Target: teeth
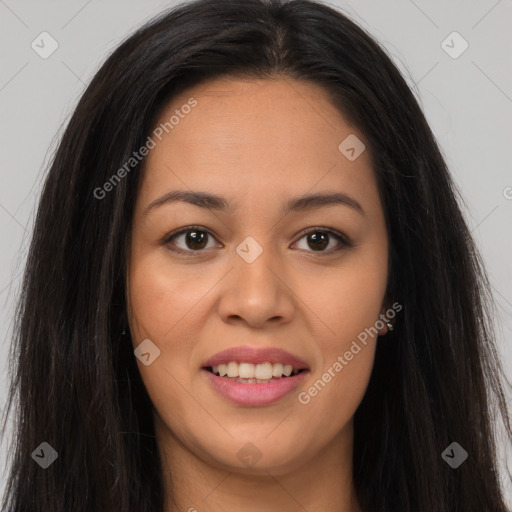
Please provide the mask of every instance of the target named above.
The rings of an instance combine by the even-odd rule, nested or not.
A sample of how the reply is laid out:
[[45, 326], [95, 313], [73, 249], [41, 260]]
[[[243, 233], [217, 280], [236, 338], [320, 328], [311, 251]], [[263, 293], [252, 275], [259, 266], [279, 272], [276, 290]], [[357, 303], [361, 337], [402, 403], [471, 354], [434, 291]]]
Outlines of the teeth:
[[256, 365], [255, 368], [255, 378], [261, 380], [268, 380], [272, 378], [273, 376], [273, 366], [271, 363], [267, 362], [268, 363], [261, 363]]
[[283, 366], [281, 363], [277, 363], [273, 365], [273, 370], [272, 375], [275, 377], [281, 377], [281, 376], [283, 373]]
[[239, 373], [239, 367], [238, 363], [234, 362], [229, 362], [227, 366], [227, 376], [230, 377], [237, 377], [239, 376], [238, 371]]
[[226, 376], [227, 374], [227, 365], [225, 364], [219, 364], [218, 367], [213, 367], [218, 369], [218, 372], [220, 376]]
[[287, 377], [297, 374], [298, 370], [294, 370], [292, 365], [286, 364], [266, 362], [257, 364], [253, 364], [244, 362], [239, 363], [232, 361], [227, 364], [221, 364], [212, 367], [213, 373], [224, 377], [226, 376], [231, 378], [249, 380], [252, 382], [267, 382], [273, 378], [281, 378], [283, 375]]
[[240, 363], [238, 366], [238, 375], [240, 378], [247, 379], [251, 379], [255, 377], [255, 367], [253, 364], [245, 363]]

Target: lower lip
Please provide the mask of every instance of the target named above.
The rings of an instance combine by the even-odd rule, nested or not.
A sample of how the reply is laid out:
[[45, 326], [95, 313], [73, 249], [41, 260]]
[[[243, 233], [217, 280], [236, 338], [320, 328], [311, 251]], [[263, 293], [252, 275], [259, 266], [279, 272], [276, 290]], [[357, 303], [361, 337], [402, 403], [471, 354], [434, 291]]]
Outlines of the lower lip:
[[286, 377], [267, 383], [241, 383], [222, 377], [216, 375], [207, 370], [203, 369], [202, 371], [215, 390], [225, 398], [240, 405], [249, 406], [264, 406], [276, 402], [290, 393], [300, 384], [305, 376], [309, 372], [305, 370], [294, 376]]

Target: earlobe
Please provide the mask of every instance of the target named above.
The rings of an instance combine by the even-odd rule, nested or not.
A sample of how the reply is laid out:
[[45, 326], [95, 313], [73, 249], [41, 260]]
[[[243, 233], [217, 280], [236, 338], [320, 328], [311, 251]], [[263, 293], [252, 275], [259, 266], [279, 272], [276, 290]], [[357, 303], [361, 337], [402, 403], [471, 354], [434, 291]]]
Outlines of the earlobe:
[[402, 309], [402, 306], [395, 302], [393, 304], [391, 298], [385, 298], [382, 307], [386, 309], [379, 315], [379, 320], [376, 324], [376, 327], [380, 327], [378, 331], [378, 336], [383, 336], [394, 330], [393, 320], [396, 315], [396, 313]]
[[380, 323], [382, 326], [378, 331], [379, 336], [383, 336], [387, 334], [389, 331], [393, 331], [394, 327], [390, 320], [386, 317], [386, 313], [382, 313], [379, 317], [379, 319], [376, 323], [376, 325]]
[[383, 336], [387, 334], [389, 331], [393, 331], [394, 328], [392, 323], [390, 322], [386, 322], [384, 327], [378, 331], [379, 336]]
[[378, 334], [379, 336], [383, 336], [387, 334], [388, 330], [387, 324], [385, 324], [382, 328], [378, 330]]

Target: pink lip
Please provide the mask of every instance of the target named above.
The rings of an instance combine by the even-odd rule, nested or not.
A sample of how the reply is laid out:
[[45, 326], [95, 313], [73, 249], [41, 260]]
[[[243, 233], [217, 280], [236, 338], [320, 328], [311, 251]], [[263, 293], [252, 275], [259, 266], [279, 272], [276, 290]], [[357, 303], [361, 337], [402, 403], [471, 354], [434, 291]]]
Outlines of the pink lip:
[[[279, 348], [255, 348], [247, 346], [238, 346], [222, 351], [218, 353], [203, 364], [202, 368], [212, 367], [221, 364], [226, 364], [232, 361], [239, 362], [245, 362], [255, 364], [267, 362], [275, 363], [288, 364], [292, 365], [294, 369], [308, 369], [308, 364], [297, 357]], [[250, 384], [241, 384], [244, 386], [250, 386]]]
[[209, 371], [203, 369], [202, 373], [220, 395], [240, 405], [249, 406], [264, 406], [277, 401], [289, 393], [301, 383], [304, 377], [310, 371], [304, 371], [294, 376], [286, 377], [282, 377], [268, 383], [253, 383], [247, 384], [234, 381], [227, 378], [215, 375]]

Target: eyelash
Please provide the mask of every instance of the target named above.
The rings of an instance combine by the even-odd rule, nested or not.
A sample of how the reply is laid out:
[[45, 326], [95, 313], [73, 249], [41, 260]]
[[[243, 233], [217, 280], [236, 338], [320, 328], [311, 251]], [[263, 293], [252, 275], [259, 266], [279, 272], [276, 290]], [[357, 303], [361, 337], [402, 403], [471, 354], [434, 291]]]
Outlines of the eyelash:
[[[314, 227], [305, 232], [297, 241], [297, 242], [309, 234], [317, 232], [326, 233], [337, 240], [341, 244], [336, 248], [326, 251], [306, 251], [322, 255], [329, 255], [340, 251], [345, 248], [353, 247], [352, 242], [344, 235], [330, 228], [318, 227]], [[201, 226], [189, 226], [164, 237], [163, 244], [168, 246], [172, 240], [190, 231], [200, 231], [205, 233], [214, 239], [216, 237], [207, 229]], [[197, 250], [186, 250], [174, 247], [168, 250], [181, 254], [186, 254], [192, 257], [200, 256], [201, 254], [205, 252], [205, 249]]]

